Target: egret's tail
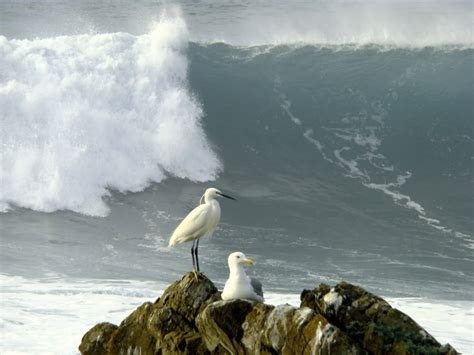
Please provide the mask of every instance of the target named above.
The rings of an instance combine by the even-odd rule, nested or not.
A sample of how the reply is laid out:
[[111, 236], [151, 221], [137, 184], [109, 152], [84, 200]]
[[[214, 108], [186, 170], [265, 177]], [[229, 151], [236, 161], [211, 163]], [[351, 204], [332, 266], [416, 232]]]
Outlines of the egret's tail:
[[181, 243], [179, 239], [175, 234], [174, 231], [169, 240], [169, 242], [168, 247], [172, 247], [176, 246], [176, 245]]

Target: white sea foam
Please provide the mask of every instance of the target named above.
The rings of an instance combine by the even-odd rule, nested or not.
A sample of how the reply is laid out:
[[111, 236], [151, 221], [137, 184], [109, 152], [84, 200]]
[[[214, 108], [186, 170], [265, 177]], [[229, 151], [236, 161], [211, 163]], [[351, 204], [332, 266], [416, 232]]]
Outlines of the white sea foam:
[[132, 311], [144, 302], [153, 300], [163, 292], [163, 286], [158, 283], [126, 280], [78, 280], [66, 282], [58, 279], [50, 280], [39, 280], [1, 275], [0, 280], [1, 303], [0, 322], [0, 327], [2, 334], [0, 338], [0, 354], [78, 354], [78, 348], [82, 335], [96, 323], [106, 321], [117, 324]]
[[[0, 312], [0, 327], [2, 334], [0, 338], [0, 354], [78, 354], [77, 348], [84, 333], [98, 322], [106, 321], [117, 324], [135, 309], [144, 302], [152, 302], [160, 296], [166, 286], [162, 283], [130, 280], [58, 279], [31, 279], [15, 276], [0, 275], [0, 296], [2, 312]], [[411, 317], [442, 343], [448, 342], [459, 351], [468, 354], [474, 350], [474, 334], [473, 330], [474, 314], [473, 302], [464, 301], [437, 301], [414, 298], [388, 298], [389, 303], [407, 314]], [[266, 292], [265, 297], [268, 304], [279, 305], [287, 303], [295, 307], [300, 307], [299, 294], [278, 293]]]
[[291, 106], [291, 102], [285, 97], [287, 96], [281, 96], [282, 101], [281, 106], [281, 107], [287, 114], [293, 122], [295, 124], [299, 126], [301, 126], [302, 123], [300, 119], [292, 114], [291, 109], [290, 111]]
[[370, 131], [368, 135], [365, 135], [358, 132], [340, 133], [334, 133], [337, 137], [347, 141], [352, 141], [356, 144], [362, 146], [368, 146], [371, 151], [376, 151], [381, 142], [379, 138], [376, 137], [374, 131], [376, 130], [372, 128], [373, 129], [367, 129]]
[[184, 20], [177, 14], [170, 16], [163, 14], [146, 35], [136, 36], [124, 33], [69, 36], [29, 40], [9, 40], [0, 36], [0, 79], [1, 159], [0, 176], [2, 187], [0, 191], [0, 208], [3, 212], [15, 205], [41, 211], [67, 209], [90, 215], [106, 215], [109, 211], [104, 199], [112, 188], [122, 192], [142, 190], [152, 182], [158, 182], [171, 175], [196, 181], [214, 180], [221, 167], [220, 162], [208, 143], [201, 125], [203, 109], [188, 88], [187, 77], [188, 64], [185, 54], [188, 38], [188, 31]]
[[346, 151], [350, 151], [352, 149], [349, 147], [345, 146], [341, 148], [334, 150], [334, 155], [337, 159], [340, 166], [348, 171], [348, 176], [351, 177], [355, 177], [365, 179], [370, 179], [370, 177], [364, 172], [360, 169], [359, 169], [357, 160], [353, 159], [345, 159], [342, 155], [341, 153]]

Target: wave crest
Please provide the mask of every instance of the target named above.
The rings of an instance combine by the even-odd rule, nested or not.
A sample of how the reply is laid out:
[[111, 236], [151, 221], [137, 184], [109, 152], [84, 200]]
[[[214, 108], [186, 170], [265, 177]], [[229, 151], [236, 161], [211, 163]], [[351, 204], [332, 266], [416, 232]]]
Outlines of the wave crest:
[[[214, 10], [213, 21], [202, 21], [203, 16], [207, 20], [205, 12], [189, 16], [189, 24], [204, 30], [193, 33], [193, 41], [210, 44], [221, 42], [231, 45], [247, 47], [267, 45], [271, 46], [288, 45], [313, 45], [319, 47], [342, 48], [350, 48], [380, 47], [384, 49], [404, 48], [409, 49], [419, 49], [429, 47], [445, 49], [473, 49], [472, 26], [472, 5], [468, 2], [444, 2], [440, 1], [414, 2], [345, 2], [338, 1], [324, 2], [271, 2], [264, 1], [236, 7], [234, 16], [230, 19], [225, 4]], [[227, 22], [224, 29], [220, 26], [224, 18]]]

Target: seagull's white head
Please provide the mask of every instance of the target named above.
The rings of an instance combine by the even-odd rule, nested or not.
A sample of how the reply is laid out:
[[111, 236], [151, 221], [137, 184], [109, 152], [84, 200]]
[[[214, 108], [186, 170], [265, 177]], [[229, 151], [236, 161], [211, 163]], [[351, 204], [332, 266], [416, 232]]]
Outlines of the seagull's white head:
[[209, 201], [218, 197], [223, 197], [234, 200], [236, 199], [232, 197], [222, 193], [219, 189], [215, 188], [207, 188], [204, 194], [206, 201]]
[[240, 266], [244, 264], [253, 265], [256, 263], [251, 259], [247, 258], [244, 253], [240, 252], [234, 252], [229, 255], [228, 260], [228, 264], [230, 269], [232, 269]]

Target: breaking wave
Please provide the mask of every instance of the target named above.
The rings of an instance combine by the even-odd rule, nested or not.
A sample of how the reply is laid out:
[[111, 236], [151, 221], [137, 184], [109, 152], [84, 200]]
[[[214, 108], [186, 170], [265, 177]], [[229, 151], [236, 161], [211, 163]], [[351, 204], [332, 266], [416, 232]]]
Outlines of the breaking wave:
[[164, 14], [148, 33], [138, 36], [122, 33], [68, 36], [29, 40], [9, 40], [0, 36], [0, 92], [2, 149], [0, 207], [2, 211], [18, 206], [46, 212], [66, 209], [90, 215], [104, 216], [109, 212], [104, 199], [111, 189], [123, 192], [144, 190], [151, 182], [160, 182], [169, 175], [196, 181], [214, 180], [222, 165], [206, 138], [202, 125], [203, 108], [188, 86], [188, 61], [185, 54], [188, 43], [188, 31], [183, 18]]

